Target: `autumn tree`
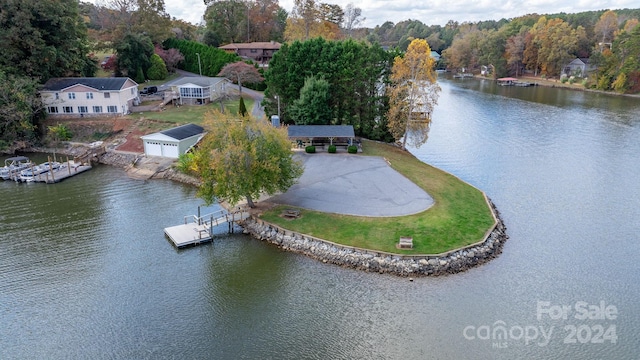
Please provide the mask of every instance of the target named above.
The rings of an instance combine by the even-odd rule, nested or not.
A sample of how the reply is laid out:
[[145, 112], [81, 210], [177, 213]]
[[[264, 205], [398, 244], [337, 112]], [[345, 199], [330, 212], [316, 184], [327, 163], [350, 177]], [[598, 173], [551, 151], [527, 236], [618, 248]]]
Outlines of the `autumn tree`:
[[171, 28], [171, 21], [170, 16], [166, 13], [164, 0], [105, 0], [101, 6], [105, 8], [100, 13], [101, 19], [103, 26], [102, 31], [105, 36], [105, 40], [112, 42], [117, 42], [128, 34], [143, 34], [151, 39], [152, 43], [157, 44], [161, 43], [172, 35]]
[[605, 43], [606, 44], [611, 44], [614, 38], [614, 34], [619, 27], [617, 14], [614, 11], [608, 10], [601, 15], [598, 21], [595, 25], [594, 30], [596, 41], [599, 44], [601, 51]]
[[193, 157], [185, 160], [184, 168], [201, 179], [198, 194], [208, 204], [218, 201], [226, 201], [234, 205], [244, 197], [250, 207], [255, 207], [254, 199], [258, 199], [262, 193], [273, 194], [286, 191], [303, 173], [302, 165], [294, 159], [286, 128], [277, 128], [264, 121], [258, 121], [250, 117], [238, 118], [234, 115], [224, 114], [215, 111], [208, 113], [205, 117], [204, 123], [207, 133], [201, 142]]
[[238, 85], [240, 96], [242, 95], [242, 84], [253, 83], [258, 83], [263, 81], [264, 79], [258, 71], [254, 66], [241, 61], [231, 63], [224, 66], [218, 75], [219, 76], [227, 78]]
[[319, 3], [314, 0], [294, 0], [294, 8], [287, 20], [287, 24], [284, 36], [286, 40], [292, 41], [295, 40], [306, 40], [311, 38], [320, 37], [327, 39], [338, 39], [340, 36], [340, 26], [344, 18], [344, 11], [337, 5], [323, 3]]
[[218, 46], [224, 44], [238, 42], [244, 42], [247, 38], [247, 20], [247, 7], [243, 1], [239, 0], [223, 0], [221, 1], [212, 1], [206, 10], [205, 17], [208, 31], [217, 38], [219, 43], [211, 45]]
[[406, 149], [407, 140], [410, 136], [412, 145], [418, 147], [426, 142], [431, 120], [431, 115], [438, 99], [440, 88], [437, 83], [434, 65], [434, 60], [430, 55], [431, 49], [424, 39], [415, 39], [410, 44], [406, 53], [402, 56], [396, 57], [393, 65], [391, 77], [392, 84], [388, 87], [390, 106], [388, 114], [388, 128], [396, 140], [403, 138], [402, 147]]
[[483, 38], [483, 34], [474, 24], [463, 24], [450, 47], [443, 51], [443, 54], [447, 59], [449, 67], [456, 69], [460, 69], [464, 68], [469, 69], [476, 69], [479, 65], [480, 45]]
[[177, 66], [180, 62], [184, 60], [184, 56], [180, 52], [179, 50], [174, 48], [170, 48], [166, 50], [161, 47], [157, 45], [154, 50], [154, 51], [164, 62], [166, 66], [168, 72], [172, 73], [176, 71]]
[[508, 67], [511, 73], [515, 74], [516, 77], [521, 75], [520, 70], [523, 64], [525, 44], [525, 32], [521, 32], [508, 38], [506, 43], [505, 50], [505, 55]]
[[575, 55], [579, 40], [586, 36], [585, 30], [580, 26], [576, 29], [572, 29], [569, 24], [558, 18], [548, 20], [543, 15], [530, 31], [534, 36], [532, 45], [537, 48], [537, 61], [540, 65], [542, 73], [552, 76], [559, 75], [563, 66], [569, 62]]

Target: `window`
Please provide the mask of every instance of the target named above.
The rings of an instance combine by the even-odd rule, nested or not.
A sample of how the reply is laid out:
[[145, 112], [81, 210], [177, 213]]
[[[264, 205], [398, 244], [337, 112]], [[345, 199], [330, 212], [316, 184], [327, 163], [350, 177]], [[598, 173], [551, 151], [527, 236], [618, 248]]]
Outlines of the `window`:
[[135, 93], [135, 88], [131, 88], [131, 90], [130, 90], [132, 95], [136, 94]]
[[110, 98], [110, 93], [106, 92], [104, 94], [104, 98]]
[[251, 51], [249, 52], [253, 53], [257, 53], [257, 49], [251, 49]]
[[55, 93], [55, 99], [58, 100], [59, 100], [59, 93]]
[[107, 112], [110, 113], [117, 113], [117, 106], [107, 106]]
[[68, 93], [68, 97], [71, 101], [72, 100], [76, 98], [75, 96], [75, 93]]
[[73, 107], [69, 106], [64, 106], [63, 108], [63, 112], [66, 113], [73, 113]]
[[93, 93], [86, 93], [86, 98], [89, 99], [93, 99]]
[[180, 93], [181, 97], [188, 98], [203, 98], [203, 89], [201, 88], [180, 88]]
[[53, 114], [57, 114], [58, 112], [58, 108], [54, 106], [50, 106], [49, 108], [48, 106], [48, 113]]
[[82, 114], [83, 113], [88, 113], [88, 109], [87, 106], [78, 106], [78, 112]]
[[102, 113], [102, 106], [93, 106], [93, 112], [96, 113]]

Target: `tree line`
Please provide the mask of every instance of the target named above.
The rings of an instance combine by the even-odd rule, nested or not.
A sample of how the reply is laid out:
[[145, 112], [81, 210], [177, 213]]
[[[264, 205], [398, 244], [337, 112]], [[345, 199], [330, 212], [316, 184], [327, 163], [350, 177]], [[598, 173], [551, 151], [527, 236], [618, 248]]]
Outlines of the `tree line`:
[[[600, 70], [583, 80], [585, 86], [606, 90], [615, 90], [621, 92], [638, 92], [640, 88], [640, 68], [636, 59], [640, 53], [637, 36], [638, 18], [640, 11], [604, 11], [594, 20], [596, 12], [580, 13], [591, 15], [588, 17], [576, 15], [549, 16], [528, 15], [506, 22], [498, 28], [481, 29], [477, 24], [470, 23], [461, 25], [450, 46], [442, 52], [448, 67], [455, 69], [465, 69], [479, 71], [481, 66], [490, 67], [493, 76], [500, 77], [510, 75], [520, 76], [526, 71], [536, 75], [542, 75], [548, 77], [558, 77], [564, 73], [564, 67], [574, 58], [587, 58], [590, 65]], [[568, 73], [567, 77], [583, 75]]]
[[283, 44], [280, 50], [275, 53], [265, 74], [266, 89], [264, 102], [266, 113], [274, 114], [280, 113], [283, 122], [302, 124], [353, 125], [357, 135], [380, 140], [390, 140], [391, 136], [386, 125], [386, 115], [388, 103], [384, 90], [384, 85], [388, 80], [395, 53], [383, 50], [379, 45], [351, 40], [341, 41], [329, 41], [322, 38]]

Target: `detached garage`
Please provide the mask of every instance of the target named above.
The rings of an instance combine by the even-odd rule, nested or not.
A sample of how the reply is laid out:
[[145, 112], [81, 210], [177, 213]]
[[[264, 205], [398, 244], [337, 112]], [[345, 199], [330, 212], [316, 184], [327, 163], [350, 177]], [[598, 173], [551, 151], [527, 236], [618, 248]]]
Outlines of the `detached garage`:
[[141, 138], [144, 144], [145, 155], [150, 156], [159, 156], [171, 158], [178, 158], [179, 155], [184, 153], [198, 142], [204, 135], [204, 129], [200, 126], [193, 124], [188, 124], [171, 129], [143, 136]]

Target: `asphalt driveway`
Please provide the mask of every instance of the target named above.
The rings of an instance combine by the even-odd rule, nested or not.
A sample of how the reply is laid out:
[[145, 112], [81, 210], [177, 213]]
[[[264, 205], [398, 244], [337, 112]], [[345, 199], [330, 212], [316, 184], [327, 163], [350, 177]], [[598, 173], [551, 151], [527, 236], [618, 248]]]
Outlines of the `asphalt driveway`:
[[292, 187], [286, 193], [272, 197], [269, 201], [326, 212], [360, 216], [381, 217], [411, 215], [425, 210], [433, 205], [433, 199], [423, 190], [389, 166], [383, 158], [345, 154], [313, 154], [299, 153], [295, 156], [303, 161], [305, 170], [297, 184]]

